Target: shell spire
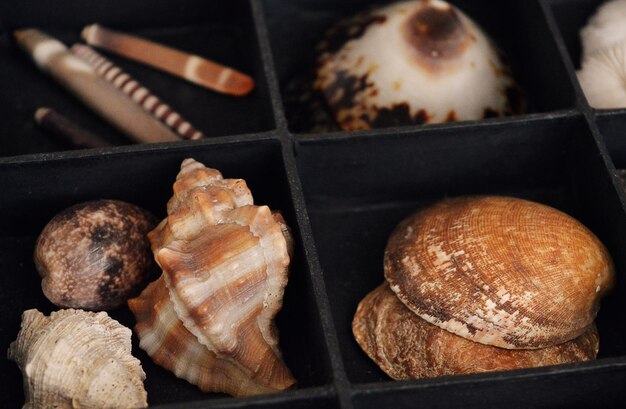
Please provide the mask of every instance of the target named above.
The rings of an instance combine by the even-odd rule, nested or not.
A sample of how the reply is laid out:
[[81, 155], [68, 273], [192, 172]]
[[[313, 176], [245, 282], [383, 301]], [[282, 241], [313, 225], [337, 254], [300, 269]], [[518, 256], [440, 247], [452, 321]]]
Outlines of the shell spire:
[[[282, 359], [278, 346], [278, 338], [273, 319], [282, 306], [282, 298], [287, 281], [289, 261], [289, 235], [280, 216], [273, 214], [267, 206], [256, 206], [244, 180], [236, 179], [224, 179], [219, 171], [211, 169], [192, 159], [185, 159], [173, 187], [174, 193], [167, 206], [168, 216], [148, 235], [157, 262], [163, 270], [162, 285], [166, 286], [173, 310], [185, 329], [207, 350], [204, 357], [205, 363], [215, 358], [221, 361], [208, 363], [204, 367], [219, 368], [215, 378], [196, 383], [204, 390], [226, 392], [239, 396], [285, 389], [296, 383]], [[220, 376], [233, 377], [235, 383], [247, 383], [251, 388], [239, 388], [235, 385], [225, 386], [221, 383]], [[136, 328], [141, 337], [144, 314], [130, 302], [138, 321]], [[142, 293], [142, 298], [150, 296]]]

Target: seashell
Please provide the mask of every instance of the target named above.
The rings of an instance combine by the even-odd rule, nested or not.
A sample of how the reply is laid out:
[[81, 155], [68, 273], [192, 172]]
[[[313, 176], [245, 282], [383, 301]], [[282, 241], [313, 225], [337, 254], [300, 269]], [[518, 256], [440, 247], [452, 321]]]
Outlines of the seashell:
[[597, 51], [583, 60], [581, 69], [577, 71], [577, 77], [580, 84], [590, 105], [595, 108], [602, 109], [621, 108], [626, 106], [626, 79], [623, 74], [626, 70], [626, 41]]
[[[268, 390], [281, 390], [290, 387], [295, 381], [282, 360], [278, 345], [277, 331], [273, 319], [282, 306], [282, 298], [287, 279], [289, 260], [289, 241], [287, 228], [279, 215], [273, 215], [267, 206], [254, 206], [251, 194], [244, 181], [239, 179], [223, 179], [219, 171], [208, 168], [192, 159], [185, 159], [173, 187], [174, 195], [168, 203], [168, 216], [148, 235], [157, 262], [163, 270], [162, 277], [177, 316], [187, 330], [213, 355], [227, 362], [206, 364], [219, 368], [228, 367], [229, 374], [246, 375], [249, 379], [236, 378], [232, 382], [253, 385], [250, 389], [243, 390], [236, 385], [225, 386], [217, 379], [214, 386], [204, 384], [203, 389], [246, 395]], [[135, 312], [140, 338], [141, 330], [146, 314]]]
[[406, 307], [389, 288], [386, 282], [363, 298], [358, 307], [352, 325], [353, 333], [360, 346], [377, 365], [394, 380], [422, 378], [465, 374], [572, 363], [594, 359], [598, 352], [599, 342], [597, 331], [593, 323], [581, 336], [562, 344], [545, 348], [528, 350], [510, 350], [471, 341], [453, 334], [425, 321]]
[[94, 69], [96, 73], [119, 89], [142, 107], [146, 111], [173, 130], [180, 136], [185, 139], [199, 139], [204, 138], [204, 134], [196, 129], [178, 113], [160, 99], [131, 76], [120, 68], [88, 46], [76, 43], [70, 48], [70, 52], [80, 58], [87, 63]]
[[99, 77], [95, 70], [79, 58], [70, 53], [64, 43], [39, 30], [31, 29], [16, 30], [14, 34], [17, 45], [30, 57], [40, 70], [48, 74], [90, 108], [97, 114], [121, 131], [138, 142], [145, 143], [163, 142], [181, 140], [178, 136], [166, 126], [146, 112], [137, 104], [104, 79]]
[[393, 125], [435, 123], [476, 119], [520, 113], [524, 111], [525, 100], [494, 45], [476, 24], [461, 11], [446, 2], [437, 0], [427, 1], [415, 0], [394, 3], [341, 22], [330, 30], [325, 40], [320, 43], [314, 88], [324, 94], [327, 103], [341, 128], [345, 130], [367, 129]]
[[95, 310], [108, 310], [125, 303], [127, 299], [136, 294], [150, 277], [156, 267], [154, 263], [146, 235], [156, 224], [154, 217], [144, 210], [132, 204], [115, 200], [96, 200], [75, 205], [56, 215], [45, 227], [37, 240], [34, 259], [36, 267], [42, 278], [42, 289], [46, 297], [57, 306]]
[[97, 24], [93, 24], [84, 28], [81, 34], [82, 39], [88, 44], [98, 47], [131, 60], [147, 65], [195, 84], [215, 91], [235, 96], [242, 96], [251, 92], [255, 85], [254, 80], [249, 76], [234, 69], [196, 55], [141, 38], [109, 29]]
[[34, 309], [23, 312], [21, 329], [16, 340], [9, 347], [8, 358], [16, 362], [23, 373], [26, 402], [22, 408], [142, 408], [147, 406], [147, 394], [143, 385], [145, 375], [138, 360], [131, 355], [131, 331], [111, 318], [104, 312], [96, 313], [70, 309], [54, 312], [48, 317]]
[[585, 60], [598, 51], [607, 48], [626, 42], [626, 27], [623, 22], [626, 21], [626, 0], [612, 0], [605, 2], [599, 6], [595, 12], [589, 19], [586, 25], [581, 29], [580, 34], [582, 54], [582, 60]]
[[592, 325], [599, 307], [599, 301], [613, 284], [614, 276], [613, 263], [606, 249], [594, 234], [572, 217], [548, 206], [516, 198], [483, 196], [479, 197], [463, 197], [443, 201], [410, 216], [399, 224], [390, 237], [385, 251], [384, 264], [385, 276], [392, 289], [407, 307], [425, 320], [453, 333], [476, 342], [512, 349], [526, 349], [546, 347], [568, 341], [581, 335]]
[[136, 317], [137, 323], [135, 330], [140, 340], [140, 347], [150, 355], [154, 362], [173, 372], [176, 376], [196, 385], [204, 392], [221, 392], [236, 396], [254, 395], [274, 392], [275, 390], [255, 380], [255, 374], [231, 361], [218, 356], [199, 342], [197, 338], [186, 329], [178, 317], [169, 296], [168, 290], [162, 276], [146, 288], [139, 297], [129, 300], [129, 307]]

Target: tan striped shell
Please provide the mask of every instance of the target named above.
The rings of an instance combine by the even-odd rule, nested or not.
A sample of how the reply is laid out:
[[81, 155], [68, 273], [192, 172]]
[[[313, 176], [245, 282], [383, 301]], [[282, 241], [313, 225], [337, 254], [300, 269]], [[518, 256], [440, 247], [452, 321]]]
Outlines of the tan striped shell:
[[17, 339], [10, 346], [7, 357], [16, 362], [24, 375], [25, 409], [33, 408], [140, 408], [147, 407], [147, 394], [143, 385], [145, 374], [138, 359], [131, 356], [131, 331], [111, 318], [104, 312], [97, 313], [71, 309], [52, 312], [49, 317], [32, 308], [23, 313], [21, 329]]
[[404, 306], [385, 282], [365, 297], [358, 306], [352, 325], [354, 336], [361, 347], [378, 366], [393, 379], [410, 379], [474, 373], [570, 363], [594, 359], [598, 351], [599, 341], [595, 325], [590, 326], [582, 335], [571, 341], [551, 347], [528, 350], [510, 350], [470, 341], [429, 323], [418, 316]]
[[392, 289], [406, 306], [427, 321], [470, 340], [506, 348], [539, 348], [554, 345], [578, 337], [592, 325], [599, 307], [599, 300], [612, 285], [614, 273], [612, 261], [606, 249], [594, 234], [573, 218], [551, 207], [516, 198], [486, 196], [482, 197], [464, 197], [443, 201], [408, 217], [397, 226], [388, 242], [384, 259], [385, 276]]
[[[223, 358], [200, 343], [197, 338], [186, 329], [176, 314], [162, 277], [149, 285], [141, 295], [128, 303], [137, 320], [135, 330], [140, 340], [140, 347], [150, 355], [154, 362], [173, 372], [176, 376], [196, 385], [204, 392], [221, 392], [236, 396], [263, 394], [276, 391], [262, 381], [258, 383], [255, 379], [258, 375], [231, 360]], [[278, 385], [286, 380], [277, 381]]]
[[[248, 383], [251, 387], [243, 390], [237, 385], [224, 386], [219, 378], [224, 374], [215, 374], [215, 379], [202, 384], [202, 389], [244, 395], [287, 388], [296, 383], [283, 361], [278, 346], [278, 336], [273, 320], [282, 305], [282, 297], [287, 281], [289, 258], [286, 227], [279, 216], [273, 214], [267, 206], [254, 206], [251, 194], [244, 181], [239, 179], [223, 179], [219, 171], [208, 168], [192, 159], [185, 159], [173, 187], [174, 194], [168, 203], [168, 216], [148, 235], [157, 262], [163, 270], [162, 278], [177, 317], [198, 342], [208, 350], [204, 359], [213, 354], [224, 363], [200, 364], [214, 369], [228, 367], [231, 375], [236, 373], [243, 378], [231, 379], [234, 384]], [[140, 329], [152, 315], [134, 308], [137, 319], [137, 330], [140, 336], [145, 330]], [[139, 298], [151, 297], [148, 293]]]

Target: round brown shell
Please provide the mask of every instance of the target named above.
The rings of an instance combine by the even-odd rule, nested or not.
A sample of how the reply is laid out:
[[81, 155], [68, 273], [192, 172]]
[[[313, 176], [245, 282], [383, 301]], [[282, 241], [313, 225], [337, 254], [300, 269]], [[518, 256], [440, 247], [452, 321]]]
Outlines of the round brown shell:
[[528, 350], [510, 350], [470, 341], [453, 334], [427, 322], [405, 307], [389, 288], [388, 284], [384, 283], [365, 297], [358, 306], [352, 325], [354, 336], [361, 347], [380, 368], [392, 378], [398, 380], [474, 373], [570, 363], [594, 359], [598, 351], [599, 341], [595, 326], [591, 325], [582, 335], [571, 341], [551, 347]]
[[612, 259], [598, 238], [577, 220], [551, 207], [517, 198], [484, 196], [480, 197], [463, 197], [443, 201], [408, 217], [397, 226], [388, 242], [384, 259], [385, 276], [392, 289], [406, 306], [427, 321], [470, 340], [506, 348], [539, 348], [559, 344], [581, 335], [593, 322], [599, 307], [599, 300], [612, 285], [614, 273]]
[[42, 278], [42, 289], [46, 297], [57, 306], [95, 310], [107, 310], [119, 306], [140, 290], [155, 270], [155, 264], [146, 235], [156, 224], [154, 217], [144, 210], [132, 204], [115, 200], [96, 200], [75, 205], [56, 215], [45, 227], [37, 240], [34, 257], [35, 265]]

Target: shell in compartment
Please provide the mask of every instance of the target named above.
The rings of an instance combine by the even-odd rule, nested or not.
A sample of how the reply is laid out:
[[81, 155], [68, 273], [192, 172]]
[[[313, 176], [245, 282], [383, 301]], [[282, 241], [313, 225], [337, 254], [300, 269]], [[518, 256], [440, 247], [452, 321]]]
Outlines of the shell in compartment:
[[528, 350], [513, 350], [501, 348], [470, 341], [427, 322], [404, 306], [385, 282], [365, 297], [359, 305], [352, 324], [354, 336], [361, 347], [380, 368], [392, 378], [397, 380], [433, 377], [525, 368], [570, 363], [594, 359], [598, 351], [599, 343], [598, 335], [594, 325], [590, 326], [583, 334], [573, 340], [551, 347]]
[[138, 359], [131, 356], [131, 330], [123, 326], [103, 312], [97, 313], [71, 309], [54, 312], [48, 317], [35, 309], [23, 312], [21, 329], [16, 341], [11, 344], [8, 353], [8, 358], [16, 362], [23, 372], [26, 401], [23, 408], [142, 408], [147, 406], [147, 394], [143, 385], [145, 374]]
[[[208, 168], [192, 159], [185, 159], [173, 187], [174, 195], [168, 203], [168, 216], [149, 235], [156, 261], [164, 271], [160, 280], [166, 287], [169, 300], [163, 302], [162, 312], [168, 314], [168, 318], [156, 318], [142, 310], [151, 308], [146, 299], [154, 298], [155, 309], [160, 303], [149, 291], [156, 291], [152, 286], [137, 299], [129, 301], [137, 319], [137, 330], [143, 346], [150, 345], [151, 340], [146, 340], [146, 333], [164, 333], [165, 329], [149, 328], [157, 320], [170, 321], [173, 311], [189, 333], [184, 333], [184, 338], [195, 337], [197, 344], [191, 348], [205, 347], [199, 367], [190, 371], [213, 370], [202, 379], [189, 375], [179, 375], [187, 379], [198, 379], [197, 384], [204, 390], [224, 392], [239, 396], [286, 389], [296, 383], [282, 359], [278, 346], [278, 336], [273, 319], [282, 306], [282, 297], [287, 281], [289, 261], [289, 233], [280, 216], [273, 214], [267, 206], [255, 206], [250, 192], [243, 180], [224, 179], [217, 170]], [[161, 365], [177, 373], [175, 358]], [[176, 332], [172, 336], [182, 337], [179, 324], [166, 324]], [[154, 350], [151, 354], [157, 363], [162, 352]]]
[[571, 340], [583, 334], [595, 319], [600, 300], [613, 285], [614, 269], [612, 260], [605, 247], [593, 233], [575, 219], [551, 207], [518, 198], [487, 196], [469, 196], [442, 201], [408, 217], [397, 226], [388, 242], [384, 259], [385, 276], [391, 288], [408, 308], [427, 321], [451, 332], [476, 342], [512, 349], [542, 348]]

